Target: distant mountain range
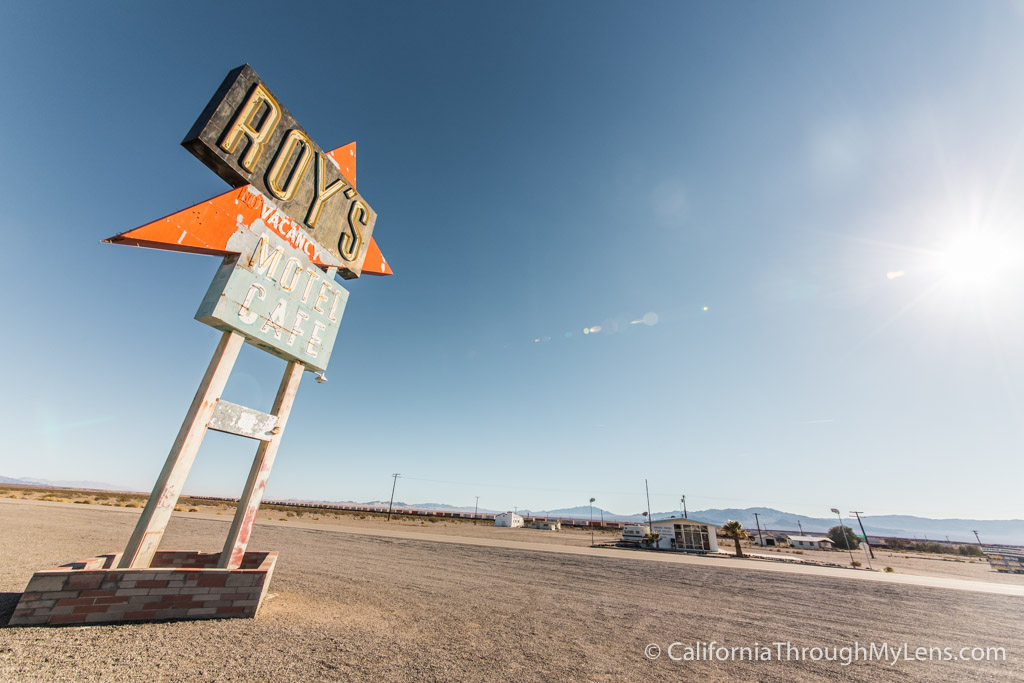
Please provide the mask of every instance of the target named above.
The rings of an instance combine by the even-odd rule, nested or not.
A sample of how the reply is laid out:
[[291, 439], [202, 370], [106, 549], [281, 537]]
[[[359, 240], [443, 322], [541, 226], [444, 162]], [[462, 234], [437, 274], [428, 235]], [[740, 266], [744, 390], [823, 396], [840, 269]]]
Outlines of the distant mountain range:
[[[895, 537], [908, 539], [933, 540], [975, 543], [974, 530], [985, 544], [1024, 545], [1024, 520], [933, 519], [906, 515], [865, 515], [860, 518], [869, 536]], [[839, 523], [835, 518], [815, 518], [762, 507], [741, 509], [710, 509], [687, 512], [690, 519], [720, 526], [731, 520], [739, 521], [746, 529], [755, 530], [758, 520], [762, 530], [803, 532], [823, 534]], [[541, 510], [518, 509], [520, 515], [581, 519], [590, 519], [591, 509], [588, 505], [568, 508]], [[463, 512], [474, 512], [473, 506], [454, 506], [436, 503], [408, 504], [396, 501], [393, 508]], [[622, 515], [594, 506], [593, 519], [622, 522], [644, 522], [647, 518], [641, 514]], [[680, 510], [664, 512], [655, 512], [651, 515], [654, 521], [680, 517]], [[345, 504], [387, 507], [389, 501], [373, 501], [357, 503], [346, 500]], [[844, 517], [843, 524], [850, 527], [860, 536], [860, 527], [856, 519]], [[479, 513], [490, 514], [504, 511], [479, 508]]]
[[[1024, 520], [933, 519], [906, 515], [862, 515], [861, 520], [868, 535], [926, 540], [946, 540], [976, 543], [974, 530], [984, 543], [1005, 544], [1024, 544]], [[739, 521], [745, 528], [754, 529], [759, 522], [761, 529], [823, 533], [840, 523], [836, 518], [816, 518], [781, 511], [771, 508], [756, 507], [743, 509], [711, 509], [688, 512], [688, 518], [720, 526], [731, 520]], [[590, 509], [587, 505], [546, 511], [521, 511], [521, 513], [542, 516], [559, 516], [589, 519]], [[603, 510], [606, 520], [641, 522], [647, 519], [641, 514], [619, 515]], [[666, 512], [653, 512], [651, 516], [655, 520], [681, 517], [680, 510]], [[842, 521], [860, 536], [860, 528], [856, 519], [844, 517]], [[594, 517], [598, 519], [599, 509], [594, 507]]]
[[[950, 540], [956, 542], [975, 542], [975, 530], [984, 544], [1024, 545], [1024, 519], [1006, 520], [935, 519], [904, 515], [874, 515], [860, 518], [869, 536], [893, 537], [924, 540]], [[802, 531], [813, 533], [823, 533], [838, 523], [835, 518], [816, 518], [781, 511], [771, 508], [755, 507], [743, 509], [713, 509], [692, 511], [687, 514], [690, 519], [720, 526], [731, 520], [739, 521], [744, 527], [751, 530], [756, 528], [755, 512], [761, 528], [776, 531]], [[79, 481], [54, 481], [38, 479], [19, 479], [0, 476], [0, 484], [11, 484], [121, 491], [129, 489], [99, 482]], [[584, 519], [590, 519], [591, 509], [588, 505], [549, 510], [518, 509], [520, 515]], [[407, 504], [396, 500], [393, 505], [395, 509], [410, 508], [414, 509], [461, 512], [474, 512], [473, 506], [455, 506], [439, 503]], [[606, 521], [639, 522], [647, 521], [643, 514], [622, 515], [594, 506], [593, 519]], [[290, 499], [282, 502], [298, 502], [373, 506], [387, 508], [389, 501], [372, 501], [366, 502]], [[654, 520], [680, 517], [680, 511], [652, 512]], [[843, 523], [861, 534], [857, 520], [843, 517]], [[492, 514], [504, 511], [479, 508], [479, 513]]]
[[109, 491], [129, 491], [130, 489], [102, 482], [80, 481], [56, 481], [41, 479], [19, 478], [15, 478], [0, 476], [0, 484], [12, 484], [34, 486], [72, 488], [91, 489]]

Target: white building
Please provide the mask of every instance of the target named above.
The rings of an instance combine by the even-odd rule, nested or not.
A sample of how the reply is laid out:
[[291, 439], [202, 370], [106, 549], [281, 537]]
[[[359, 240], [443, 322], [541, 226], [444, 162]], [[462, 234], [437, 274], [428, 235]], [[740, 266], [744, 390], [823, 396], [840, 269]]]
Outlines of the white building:
[[786, 541], [786, 536], [774, 533], [763, 531], [759, 534], [756, 529], [754, 530], [747, 529], [748, 539], [755, 545], [766, 547], [775, 547], [782, 546]]
[[530, 528], [548, 530], [561, 530], [561, 522], [556, 520], [535, 520], [530, 523]]
[[832, 549], [833, 544], [832, 540], [827, 537], [809, 536], [791, 535], [787, 537], [787, 541], [791, 547], [802, 549], [813, 549], [828, 550]]
[[515, 528], [524, 526], [524, 518], [513, 512], [504, 512], [495, 516], [495, 527], [510, 527]]
[[653, 521], [653, 531], [658, 535], [657, 548], [662, 549], [704, 553], [713, 553], [718, 552], [717, 537], [718, 526], [684, 518]]

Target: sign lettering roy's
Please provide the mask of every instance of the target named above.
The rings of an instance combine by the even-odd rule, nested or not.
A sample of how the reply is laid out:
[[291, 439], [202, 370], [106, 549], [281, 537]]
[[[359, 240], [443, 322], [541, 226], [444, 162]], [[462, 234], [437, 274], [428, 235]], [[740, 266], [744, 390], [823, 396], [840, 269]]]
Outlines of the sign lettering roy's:
[[181, 144], [235, 188], [250, 184], [273, 200], [293, 220], [300, 221], [312, 238], [322, 245], [345, 279], [359, 277], [377, 215], [320, 147], [315, 143], [264, 84], [250, 66], [245, 65], [230, 72]]

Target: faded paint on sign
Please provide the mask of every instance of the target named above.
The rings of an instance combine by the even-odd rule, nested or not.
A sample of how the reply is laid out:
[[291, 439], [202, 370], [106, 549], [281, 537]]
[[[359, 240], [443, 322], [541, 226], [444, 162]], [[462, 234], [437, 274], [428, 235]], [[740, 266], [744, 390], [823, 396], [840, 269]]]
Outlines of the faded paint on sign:
[[239, 187], [250, 184], [279, 203], [282, 212], [303, 225], [313, 238], [341, 263], [339, 273], [347, 279], [360, 276], [377, 215], [340, 170], [340, 165], [325, 154], [263, 83], [250, 66], [245, 65], [230, 72], [181, 144], [230, 184]]
[[222, 330], [233, 330], [242, 334], [247, 342], [286, 360], [296, 361], [313, 370], [326, 370], [349, 293], [313, 264], [303, 253], [281, 238], [259, 218], [244, 230], [240, 230], [232, 239], [231, 250], [239, 252], [238, 256], [226, 256], [195, 317], [200, 321]]
[[209, 423], [208, 428], [213, 430], [268, 442], [275, 435], [278, 420], [277, 416], [269, 414], [226, 401], [220, 399], [217, 404]]
[[[280, 208], [252, 185], [246, 185], [160, 219], [104, 240], [109, 243], [202, 254], [225, 256], [229, 254], [228, 241], [238, 231], [239, 217], [244, 225], [250, 225], [258, 218], [263, 220], [297, 248], [305, 250], [313, 262], [323, 268], [342, 265], [339, 261], [314, 240], [303, 226], [280, 213]], [[376, 243], [371, 237], [362, 269], [362, 274], [391, 275], [392, 271]], [[350, 143], [327, 154], [344, 172], [355, 174], [356, 144]]]

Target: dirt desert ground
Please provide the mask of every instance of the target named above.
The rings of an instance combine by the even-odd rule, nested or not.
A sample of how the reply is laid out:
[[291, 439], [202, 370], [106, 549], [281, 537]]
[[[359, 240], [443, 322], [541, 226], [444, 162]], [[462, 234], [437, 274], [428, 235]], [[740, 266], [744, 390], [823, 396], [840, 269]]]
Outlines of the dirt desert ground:
[[[16, 601], [33, 571], [123, 547], [139, 514], [137, 509], [0, 499], [0, 680], [641, 680], [1024, 680], [1024, 597], [867, 581], [825, 576], [739, 569], [717, 563], [649, 561], [640, 553], [601, 554], [586, 548], [499, 543], [485, 537], [443, 542], [411, 528], [386, 532], [275, 520], [258, 523], [250, 548], [281, 551], [269, 599], [257, 619], [57, 628], [4, 628]], [[852, 646], [855, 642], [911, 648], [1005, 647], [1005, 661], [858, 661], [846, 666], [834, 661], [776, 661], [777, 641], [799, 648]], [[163, 548], [217, 550], [227, 532], [228, 516], [185, 512], [174, 515]], [[730, 647], [770, 646], [772, 661], [671, 661], [665, 651], [675, 641], [677, 657], [690, 645], [712, 641]], [[654, 661], [643, 654], [649, 644], [659, 645], [664, 653]], [[1017, 586], [978, 583], [977, 587], [1017, 591]]]
[[[376, 531], [386, 533], [419, 534], [432, 537], [440, 536], [586, 548], [591, 545], [592, 535], [588, 529], [567, 527], [557, 532], [523, 528], [495, 528], [492, 523], [481, 520], [477, 525], [467, 520], [395, 515], [388, 522], [382, 514], [295, 508], [289, 509], [266, 505], [259, 512], [259, 520], [292, 523], [298, 526], [359, 532]], [[872, 561], [865, 551], [855, 551], [853, 556], [863, 564], [861, 571], [867, 571], [868, 564], [879, 572], [889, 565], [897, 575], [923, 576], [1024, 586], [1024, 575], [1000, 573], [992, 569], [986, 559], [949, 555], [875, 550], [876, 558]], [[0, 499], [61, 501], [110, 507], [143, 506], [147, 494], [73, 489], [52, 489], [8, 485], [0, 487]], [[845, 551], [797, 551], [787, 548], [759, 548], [744, 540], [744, 552], [750, 557], [792, 562], [847, 565], [850, 559]], [[230, 517], [235, 509], [233, 503], [185, 498], [179, 508], [201, 518], [212, 515], [216, 518]], [[592, 539], [597, 545], [612, 546], [622, 537], [619, 530], [595, 531]], [[733, 554], [733, 541], [721, 538], [718, 545], [724, 554]]]

